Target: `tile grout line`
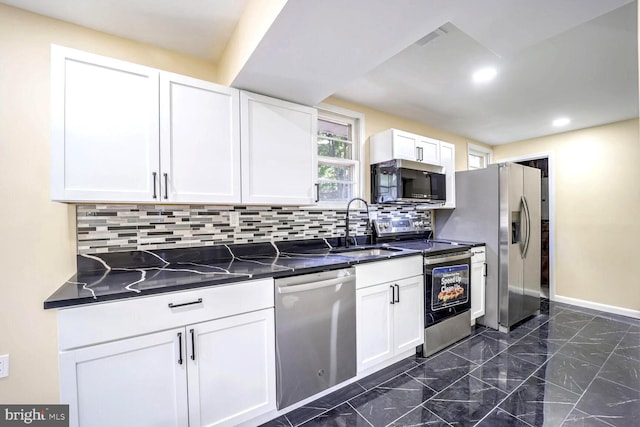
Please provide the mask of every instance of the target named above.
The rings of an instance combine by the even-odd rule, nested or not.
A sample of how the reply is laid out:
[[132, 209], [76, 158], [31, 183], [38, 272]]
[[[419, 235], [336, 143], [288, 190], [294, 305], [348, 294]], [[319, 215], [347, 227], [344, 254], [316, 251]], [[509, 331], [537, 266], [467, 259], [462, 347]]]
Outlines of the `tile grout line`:
[[[619, 345], [628, 331], [630, 330], [631, 326], [629, 325], [623, 336], [619, 340], [609, 354], [593, 378], [590, 382], [585, 388], [576, 402], [573, 406], [572, 410], [566, 415], [562, 422], [563, 425], [566, 420], [568, 416], [576, 409], [584, 412], [577, 408], [577, 404], [581, 401], [587, 391], [598, 377], [598, 376]], [[598, 420], [610, 425], [614, 426], [606, 421], [600, 420], [598, 417]], [[597, 417], [597, 415], [590, 414], [586, 414]]]
[[[502, 404], [514, 394], [516, 390], [517, 390], [526, 382], [533, 377], [537, 378], [534, 374], [554, 356], [559, 352], [562, 347], [561, 345], [560, 349], [556, 352], [548, 359], [537, 367], [528, 377], [524, 379], [520, 385], [516, 387], [504, 398], [491, 410], [481, 419], [474, 425], [477, 426], [493, 412], [496, 408], [501, 409], [500, 406]], [[590, 321], [578, 330], [576, 332], [570, 339], [574, 337], [594, 319], [591, 319]], [[530, 424], [516, 416], [514, 417], [520, 421], [530, 425]], [[532, 363], [525, 360], [514, 355], [517, 359]], [[571, 413], [575, 407], [575, 403], [572, 408], [568, 413]], [[530, 333], [528, 333], [519, 340], [524, 339]], [[504, 411], [512, 415], [514, 415], [506, 411]], [[554, 318], [558, 315], [554, 315], [553, 317]], [[553, 318], [551, 317], [550, 317], [549, 321]], [[534, 329], [530, 332], [532, 332], [536, 329]], [[576, 403], [580, 400], [578, 399]], [[569, 342], [569, 340], [566, 341]], [[509, 346], [508, 348], [512, 345]], [[564, 423], [564, 418], [563, 421]]]
[[361, 418], [365, 420], [365, 422], [371, 426], [371, 427], [375, 427], [372, 423], [357, 410], [349, 401], [345, 401], [344, 403], [350, 406]]
[[[347, 400], [341, 402], [308, 419], [305, 419], [304, 421], [294, 425], [287, 417], [287, 419], [290, 423], [292, 427], [297, 427], [318, 417], [346, 403], [353, 407], [349, 402], [349, 401], [358, 397], [365, 393], [369, 392], [383, 384], [396, 378], [412, 369], [420, 365], [417, 365], [407, 370], [384, 381], [368, 389], [363, 386], [357, 381], [355, 381], [348, 385], [357, 384], [363, 389], [363, 391], [355, 395]], [[300, 408], [296, 408], [295, 410], [291, 411], [292, 412]], [[359, 415], [360, 413], [354, 408]]]

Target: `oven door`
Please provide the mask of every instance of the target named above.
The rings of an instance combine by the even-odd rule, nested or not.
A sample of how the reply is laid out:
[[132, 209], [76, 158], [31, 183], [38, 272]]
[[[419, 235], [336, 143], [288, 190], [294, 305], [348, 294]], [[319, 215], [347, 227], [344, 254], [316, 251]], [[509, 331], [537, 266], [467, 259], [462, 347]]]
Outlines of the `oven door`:
[[470, 263], [471, 251], [466, 251], [425, 257], [425, 329], [448, 318], [464, 312], [470, 310], [471, 304], [470, 288], [471, 284]]

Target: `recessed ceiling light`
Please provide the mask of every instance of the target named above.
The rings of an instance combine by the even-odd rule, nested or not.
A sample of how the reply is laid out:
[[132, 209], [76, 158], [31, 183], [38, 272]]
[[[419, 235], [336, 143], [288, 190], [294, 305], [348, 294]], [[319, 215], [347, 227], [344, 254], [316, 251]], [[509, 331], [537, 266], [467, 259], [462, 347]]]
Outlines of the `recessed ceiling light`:
[[496, 77], [497, 73], [496, 69], [492, 67], [487, 67], [476, 71], [473, 75], [473, 81], [477, 83], [484, 83], [488, 82], [492, 80]]
[[570, 123], [570, 119], [565, 117], [564, 118], [560, 118], [553, 120], [552, 125], [555, 127], [560, 127], [565, 126]]

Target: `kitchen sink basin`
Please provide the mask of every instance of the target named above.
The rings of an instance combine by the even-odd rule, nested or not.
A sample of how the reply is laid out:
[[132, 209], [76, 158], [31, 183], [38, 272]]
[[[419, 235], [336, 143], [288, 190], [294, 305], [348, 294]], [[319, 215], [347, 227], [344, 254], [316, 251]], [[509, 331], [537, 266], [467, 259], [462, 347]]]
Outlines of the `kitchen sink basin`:
[[358, 258], [360, 257], [379, 256], [391, 255], [399, 251], [397, 249], [379, 248], [364, 248], [360, 249], [354, 249], [339, 251], [335, 254], [341, 256]]

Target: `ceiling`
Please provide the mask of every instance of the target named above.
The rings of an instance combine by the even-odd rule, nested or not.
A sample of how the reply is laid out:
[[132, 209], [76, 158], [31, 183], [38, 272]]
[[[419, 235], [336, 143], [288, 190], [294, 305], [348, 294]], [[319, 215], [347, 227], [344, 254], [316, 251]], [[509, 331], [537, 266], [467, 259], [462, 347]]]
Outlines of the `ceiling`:
[[[318, 2], [303, 1], [288, 2], [234, 82], [234, 86], [313, 105], [330, 95], [413, 120], [485, 143], [495, 145], [638, 117], [638, 43], [636, 2], [632, 0], [482, 0], [394, 0], [325, 0]], [[494, 65], [498, 71], [497, 79], [485, 85], [473, 85], [470, 75], [480, 66]], [[561, 116], [572, 118], [569, 126], [554, 128], [550, 122]], [[439, 36], [421, 44], [434, 31]]]
[[[393, 0], [289, 0], [232, 83], [233, 86], [313, 106], [329, 96], [334, 96], [490, 144], [499, 144], [638, 117], [638, 65], [636, 0]], [[249, 0], [55, 0], [0, 0], [4, 3], [94, 29], [218, 62]], [[494, 65], [498, 72], [496, 80], [483, 85], [471, 84], [471, 74], [478, 66]], [[571, 124], [562, 128], [551, 127], [551, 120], [560, 116], [571, 117]]]
[[222, 54], [248, 1], [248, 0], [68, 0], [0, 0], [2, 3], [107, 33], [199, 57], [216, 63]]

